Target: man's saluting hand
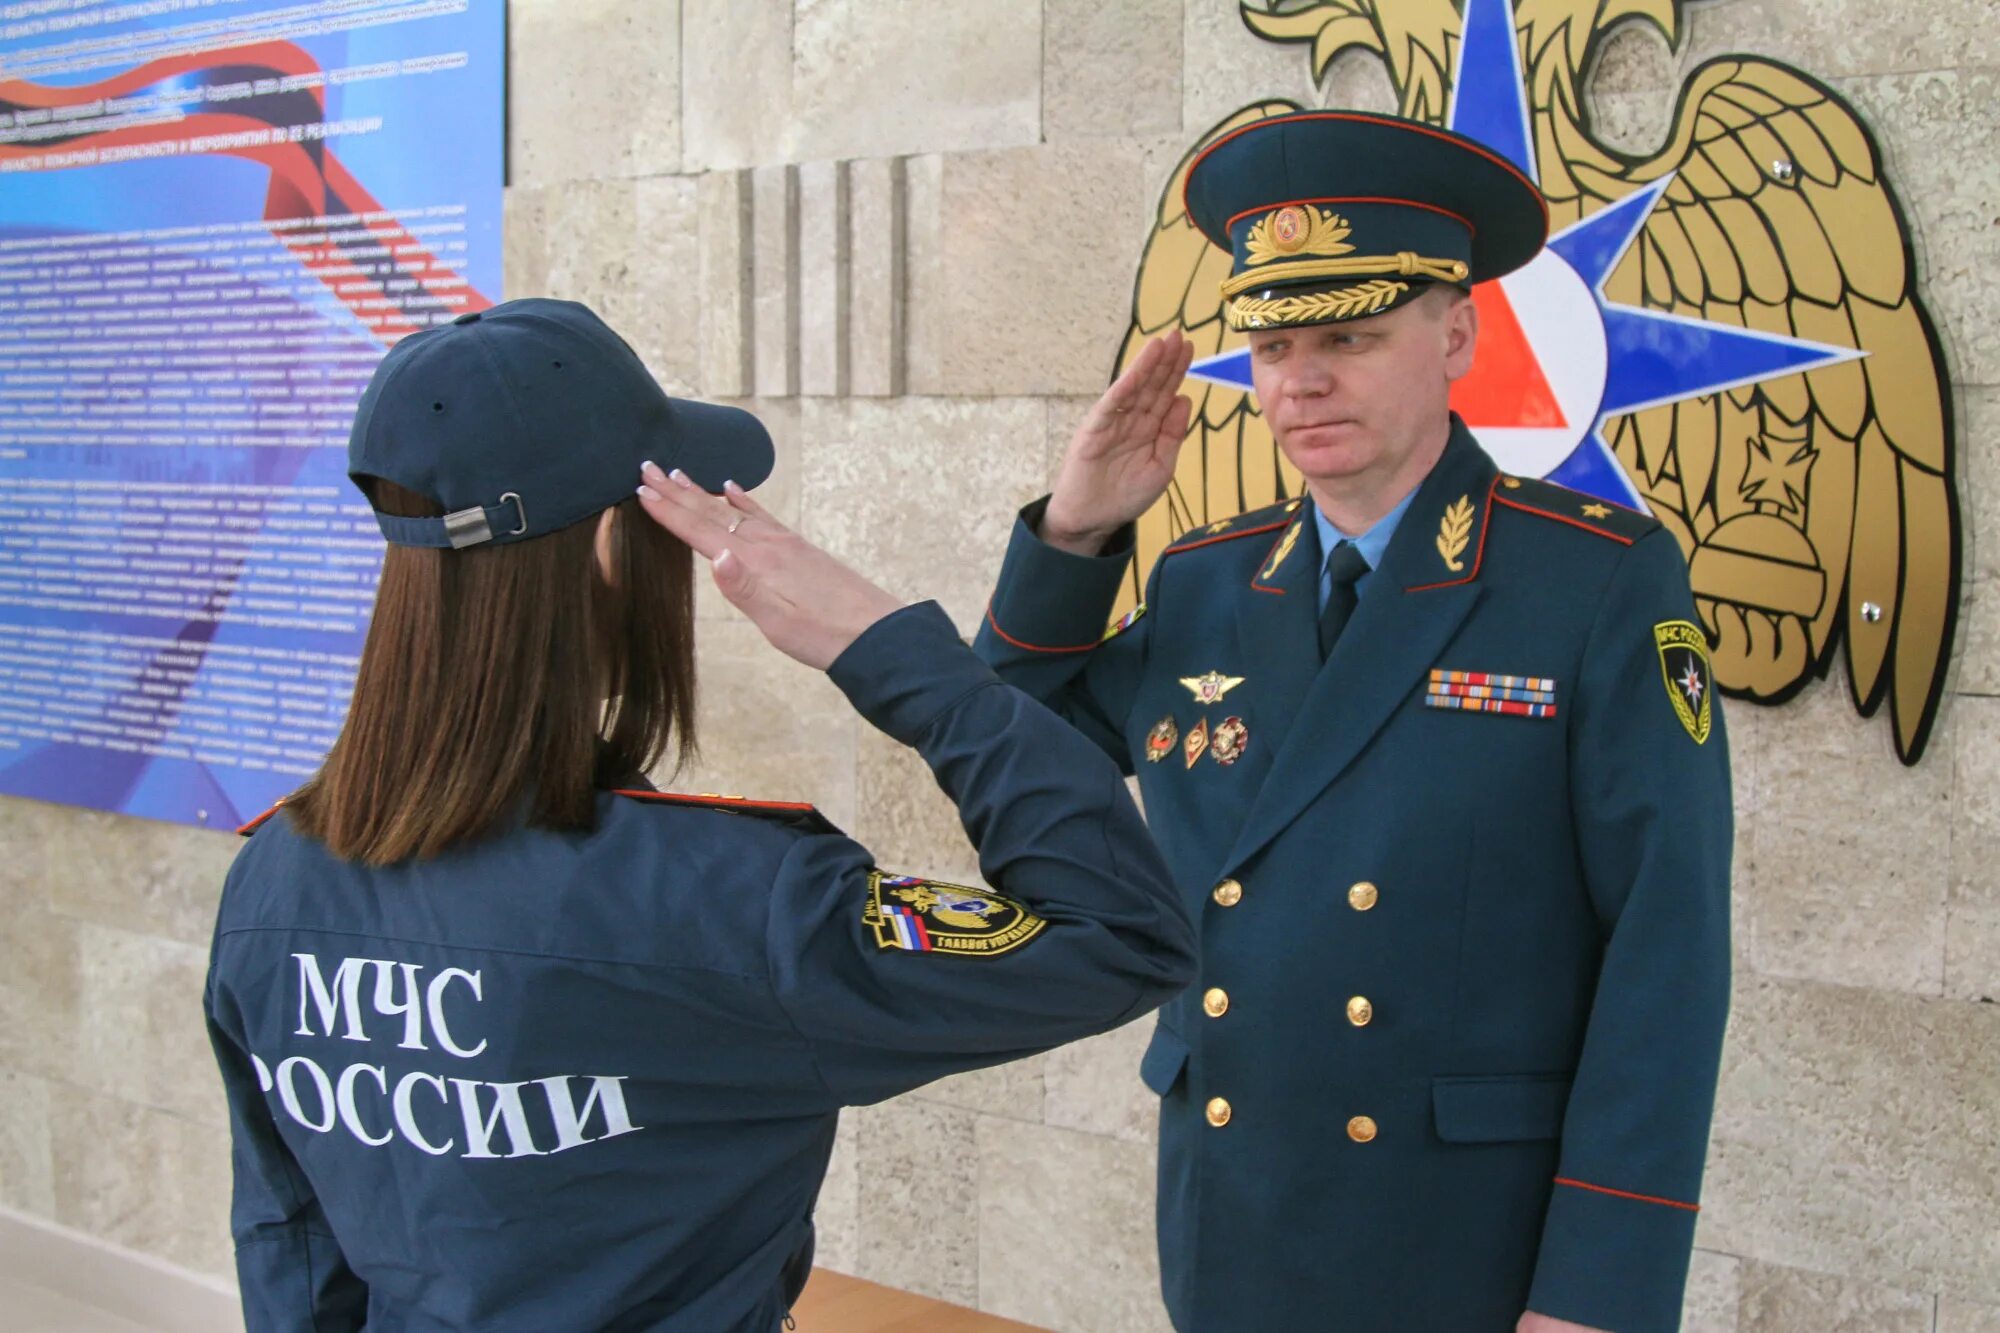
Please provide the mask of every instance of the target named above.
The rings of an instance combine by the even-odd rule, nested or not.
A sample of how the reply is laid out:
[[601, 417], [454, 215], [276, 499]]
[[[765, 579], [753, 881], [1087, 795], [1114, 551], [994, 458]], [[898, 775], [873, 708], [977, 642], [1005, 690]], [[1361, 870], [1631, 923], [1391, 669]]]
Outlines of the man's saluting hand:
[[1190, 399], [1177, 393], [1193, 357], [1193, 345], [1177, 330], [1150, 341], [1093, 407], [1070, 442], [1039, 533], [1044, 542], [1073, 554], [1096, 555], [1119, 528], [1141, 516], [1168, 487], [1193, 408]]

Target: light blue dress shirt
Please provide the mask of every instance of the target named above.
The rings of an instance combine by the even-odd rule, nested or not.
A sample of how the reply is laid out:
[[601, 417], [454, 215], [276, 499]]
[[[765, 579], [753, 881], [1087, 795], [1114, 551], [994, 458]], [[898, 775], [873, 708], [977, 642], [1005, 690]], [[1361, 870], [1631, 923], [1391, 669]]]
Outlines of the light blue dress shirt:
[[1362, 534], [1354, 536], [1341, 532], [1314, 503], [1313, 508], [1321, 550], [1321, 566], [1318, 584], [1318, 606], [1323, 611], [1330, 595], [1331, 580], [1326, 567], [1327, 558], [1341, 541], [1350, 541], [1357, 547], [1371, 571], [1355, 582], [1357, 598], [1365, 594], [1374, 570], [1378, 568], [1399, 523], [1413, 501], [1416, 492], [1414, 487], [1393, 509]]

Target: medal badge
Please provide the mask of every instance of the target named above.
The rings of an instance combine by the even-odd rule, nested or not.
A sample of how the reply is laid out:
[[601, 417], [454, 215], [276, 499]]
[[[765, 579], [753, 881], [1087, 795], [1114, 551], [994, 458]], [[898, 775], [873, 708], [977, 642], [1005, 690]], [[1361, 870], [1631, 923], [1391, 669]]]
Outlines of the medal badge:
[[1190, 770], [1208, 748], [1210, 742], [1207, 722], [1205, 718], [1188, 731], [1182, 745], [1186, 765]]
[[1242, 755], [1247, 747], [1248, 735], [1247, 726], [1240, 717], [1228, 717], [1214, 729], [1210, 743], [1210, 753], [1217, 763], [1226, 766], [1233, 765]]
[[1180, 683], [1190, 689], [1197, 703], [1207, 705], [1220, 701], [1226, 694], [1244, 681], [1242, 677], [1228, 677], [1217, 671], [1211, 670], [1203, 675], [1195, 677], [1180, 678]]
[[1174, 718], [1170, 715], [1163, 718], [1152, 727], [1147, 736], [1145, 746], [1146, 758], [1149, 763], [1158, 763], [1175, 750], [1179, 741], [1179, 730]]

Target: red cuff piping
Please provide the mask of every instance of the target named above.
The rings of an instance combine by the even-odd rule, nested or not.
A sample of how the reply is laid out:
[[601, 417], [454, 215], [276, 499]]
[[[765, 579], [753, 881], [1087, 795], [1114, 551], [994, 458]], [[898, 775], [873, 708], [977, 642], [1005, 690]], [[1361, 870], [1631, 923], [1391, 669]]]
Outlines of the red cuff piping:
[[1600, 1186], [1573, 1179], [1557, 1177], [1554, 1182], [1556, 1184], [1631, 1200], [1693, 1212], [1700, 1212], [1700, 1205]]
[[1083, 645], [1060, 647], [1048, 647], [1031, 644], [1015, 638], [999, 626], [989, 603], [986, 614], [987, 622], [997, 636], [1010, 645], [1026, 651], [1048, 654], [1067, 654], [1090, 651], [1098, 647], [1102, 640]]

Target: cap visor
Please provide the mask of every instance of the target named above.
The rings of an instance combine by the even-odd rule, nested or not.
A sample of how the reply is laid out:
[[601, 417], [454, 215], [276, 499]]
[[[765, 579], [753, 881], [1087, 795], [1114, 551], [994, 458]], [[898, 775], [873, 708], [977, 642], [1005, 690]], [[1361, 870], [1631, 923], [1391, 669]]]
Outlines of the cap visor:
[[658, 460], [664, 467], [681, 469], [695, 484], [712, 493], [721, 493], [725, 482], [732, 480], [748, 491], [768, 479], [774, 465], [774, 448], [767, 429], [755, 415], [737, 408], [682, 399], [673, 399], [670, 457]]

